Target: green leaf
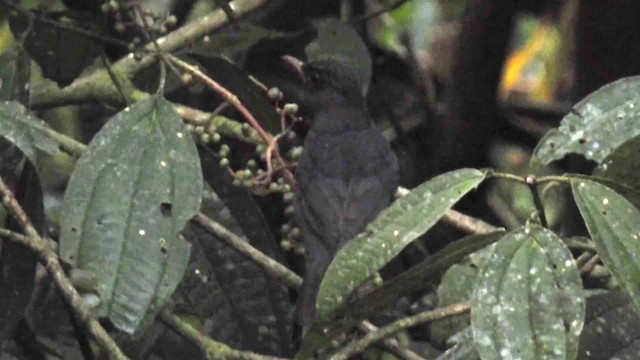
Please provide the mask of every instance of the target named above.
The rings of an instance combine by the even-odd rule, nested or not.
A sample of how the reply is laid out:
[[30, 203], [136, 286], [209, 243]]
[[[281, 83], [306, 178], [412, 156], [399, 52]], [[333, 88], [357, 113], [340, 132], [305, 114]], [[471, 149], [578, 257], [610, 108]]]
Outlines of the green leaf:
[[596, 245], [598, 253], [606, 266], [625, 291], [629, 294], [635, 306], [636, 311], [640, 313], [640, 245], [639, 239], [640, 235], [640, 212], [631, 202], [613, 190], [595, 181], [584, 179], [572, 179], [571, 181], [574, 197], [589, 232]]
[[604, 159], [594, 171], [594, 176], [601, 176], [624, 184], [639, 192], [640, 190], [640, 136], [636, 136], [618, 147]]
[[394, 306], [400, 298], [422, 291], [438, 280], [443, 273], [454, 264], [460, 262], [467, 256], [497, 241], [504, 235], [505, 231], [501, 229], [490, 233], [469, 235], [450, 244], [432, 256], [398, 276], [386, 282], [381, 286], [338, 308], [328, 317], [314, 323], [304, 337], [300, 350], [296, 355], [295, 359], [309, 359], [315, 352], [352, 327], [358, 321], [366, 319]]
[[636, 340], [640, 339], [640, 317], [636, 314], [627, 294], [622, 291], [605, 291], [587, 298], [587, 316], [583, 332], [580, 337], [580, 346], [577, 359], [634, 359], [640, 352], [640, 343]]
[[[442, 307], [466, 301], [471, 297], [471, 293], [475, 284], [477, 272], [475, 268], [470, 265], [466, 265], [455, 264], [449, 268], [443, 277], [437, 291], [438, 299], [438, 307]], [[433, 341], [440, 346], [444, 346], [447, 340], [456, 333], [463, 330], [469, 326], [469, 314], [462, 314], [431, 322], [429, 325], [430, 334]]]
[[640, 75], [619, 80], [605, 86], [591, 94], [574, 106], [571, 112], [564, 117], [559, 128], [549, 131], [538, 144], [531, 160], [532, 166], [541, 166], [562, 158], [569, 153], [583, 154], [586, 158], [600, 163], [613, 151], [624, 142], [640, 134], [640, 127], [637, 122], [640, 114]]
[[575, 359], [579, 336], [584, 322], [585, 306], [581, 279], [573, 257], [560, 238], [550, 231], [538, 225], [519, 229], [506, 235], [501, 241], [495, 244], [480, 273], [473, 293], [471, 319], [476, 349], [483, 360], [514, 358], [525, 359]]
[[374, 274], [407, 246], [411, 242], [423, 234], [435, 224], [445, 212], [449, 209], [463, 196], [478, 185], [485, 177], [487, 172], [474, 169], [460, 169], [436, 177], [418, 187], [383, 211], [374, 222], [369, 225], [364, 233], [347, 243], [336, 255], [326, 272], [320, 287], [316, 306], [320, 316], [324, 315], [336, 308], [351, 291]]
[[98, 282], [98, 292], [101, 298], [100, 315], [109, 317], [116, 327], [128, 333], [134, 333], [149, 324], [180, 281], [189, 258], [190, 245], [178, 236], [186, 223], [199, 209], [203, 186], [202, 174], [195, 144], [185, 126], [166, 100], [152, 97], [134, 104], [114, 116], [93, 139], [79, 160], [69, 183], [62, 209], [60, 252], [62, 258], [76, 267], [94, 273]]
[[24, 12], [17, 12], [9, 18], [9, 23], [15, 38], [24, 38], [23, 45], [32, 58], [40, 67], [45, 78], [52, 80], [62, 87], [71, 83], [85, 68], [93, 63], [95, 57], [102, 52], [103, 43], [79, 31], [70, 29], [82, 29], [91, 33], [106, 34], [106, 17], [80, 12], [67, 11], [63, 12], [28, 14]]
[[57, 143], [47, 136], [43, 129], [49, 127], [45, 122], [28, 114], [26, 108], [18, 102], [0, 102], [0, 136], [2, 136], [18, 147], [29, 159], [34, 164], [36, 164], [36, 156], [37, 150], [41, 150], [49, 154], [57, 154], [59, 150]]

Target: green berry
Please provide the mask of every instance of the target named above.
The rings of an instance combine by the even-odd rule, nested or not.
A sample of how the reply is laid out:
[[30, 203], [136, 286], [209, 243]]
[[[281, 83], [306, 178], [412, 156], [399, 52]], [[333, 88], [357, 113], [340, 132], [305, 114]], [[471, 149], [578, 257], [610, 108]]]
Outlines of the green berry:
[[283, 111], [285, 115], [294, 115], [298, 112], [299, 108], [297, 104], [293, 103], [287, 103], [289, 104], [285, 104], [283, 108]]
[[290, 251], [292, 249], [292, 245], [290, 241], [285, 239], [286, 240], [282, 240], [280, 244], [282, 249], [286, 251]]
[[283, 94], [278, 88], [274, 87], [269, 89], [267, 94], [269, 99], [273, 101], [278, 101], [282, 100], [283, 96]]
[[283, 196], [283, 200], [288, 204], [290, 204], [294, 202], [295, 198], [294, 194], [291, 192], [286, 192]]

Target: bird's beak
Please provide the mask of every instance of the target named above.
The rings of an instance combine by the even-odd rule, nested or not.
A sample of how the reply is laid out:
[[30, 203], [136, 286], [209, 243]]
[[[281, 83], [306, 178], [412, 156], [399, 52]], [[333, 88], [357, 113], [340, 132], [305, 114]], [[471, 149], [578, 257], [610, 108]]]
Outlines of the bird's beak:
[[304, 81], [305, 77], [304, 75], [303, 68], [304, 62], [292, 56], [288, 55], [285, 55], [281, 57], [287, 65], [291, 67], [299, 78]]

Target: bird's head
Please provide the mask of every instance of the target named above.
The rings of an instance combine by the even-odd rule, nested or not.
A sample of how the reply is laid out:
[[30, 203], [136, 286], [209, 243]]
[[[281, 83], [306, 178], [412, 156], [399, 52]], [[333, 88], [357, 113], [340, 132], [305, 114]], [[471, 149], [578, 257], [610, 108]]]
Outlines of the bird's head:
[[295, 71], [302, 81], [308, 93], [305, 100], [309, 104], [300, 104], [309, 106], [314, 110], [321, 108], [326, 108], [333, 105], [353, 107], [356, 108], [365, 107], [365, 98], [362, 92], [358, 79], [351, 69], [341, 62], [336, 60], [320, 60], [305, 63], [294, 57], [286, 55], [282, 59]]

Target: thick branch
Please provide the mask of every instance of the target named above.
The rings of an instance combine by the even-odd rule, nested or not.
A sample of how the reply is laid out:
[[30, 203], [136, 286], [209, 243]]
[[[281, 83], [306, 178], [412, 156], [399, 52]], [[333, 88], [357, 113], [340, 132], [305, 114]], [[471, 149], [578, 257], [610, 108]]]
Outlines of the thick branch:
[[[122, 97], [105, 69], [100, 69], [77, 79], [67, 87], [61, 89], [51, 82], [34, 87], [32, 91], [31, 104], [34, 109], [66, 105], [99, 102], [122, 105]], [[187, 24], [158, 39], [157, 44], [163, 52], [168, 53], [186, 45], [195, 40], [219, 28], [227, 23], [228, 19], [221, 9]], [[134, 90], [130, 83], [130, 79], [138, 72], [157, 61], [153, 43], [148, 43], [144, 49], [149, 53], [137, 61], [131, 53], [113, 64], [112, 70], [123, 84], [124, 91], [133, 94]], [[239, 16], [245, 15], [254, 10], [266, 2], [266, 0], [236, 0], [230, 4], [234, 9], [235, 14]]]

